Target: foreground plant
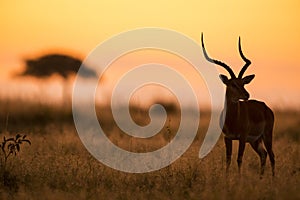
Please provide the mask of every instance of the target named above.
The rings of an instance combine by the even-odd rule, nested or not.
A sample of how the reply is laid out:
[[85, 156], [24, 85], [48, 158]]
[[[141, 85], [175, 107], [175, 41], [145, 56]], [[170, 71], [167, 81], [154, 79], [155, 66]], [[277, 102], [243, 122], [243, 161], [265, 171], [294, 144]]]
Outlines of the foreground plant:
[[20, 150], [20, 148], [23, 143], [28, 143], [30, 146], [31, 144], [30, 140], [26, 138], [26, 135], [22, 135], [18, 134], [14, 137], [11, 137], [7, 139], [4, 135], [3, 140], [4, 141], [0, 142], [0, 148], [2, 152], [1, 156], [0, 177], [1, 184], [0, 185], [4, 186], [10, 193], [13, 192], [13, 193], [17, 191], [19, 187], [18, 184], [18, 180], [16, 175], [9, 169], [7, 169], [7, 163], [9, 158], [12, 158], [18, 154]]
[[1, 167], [2, 172], [5, 172], [8, 159], [9, 158], [14, 155], [15, 157], [19, 151], [21, 146], [24, 142], [29, 144], [30, 146], [31, 144], [30, 140], [26, 138], [26, 135], [22, 135], [18, 134], [14, 137], [13, 137], [6, 139], [5, 135], [3, 138], [3, 140], [0, 144], [0, 147], [2, 152], [1, 163], [2, 166]]

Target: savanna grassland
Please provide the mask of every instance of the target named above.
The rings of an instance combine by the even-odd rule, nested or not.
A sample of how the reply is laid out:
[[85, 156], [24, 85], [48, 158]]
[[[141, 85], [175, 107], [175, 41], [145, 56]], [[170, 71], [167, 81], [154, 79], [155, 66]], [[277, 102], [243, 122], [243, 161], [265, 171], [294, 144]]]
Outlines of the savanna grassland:
[[[26, 135], [32, 144], [22, 143], [20, 152], [16, 155], [8, 158], [5, 172], [1, 171], [0, 194], [0, 199], [300, 199], [300, 163], [299, 159], [300, 151], [300, 113], [291, 111], [287, 112], [275, 111], [276, 122], [274, 132], [274, 152], [276, 156], [276, 176], [272, 178], [269, 160], [268, 159], [265, 176], [260, 180], [259, 175], [259, 158], [247, 144], [242, 167], [242, 176], [238, 175], [236, 162], [237, 148], [236, 141], [234, 144], [232, 164], [229, 174], [226, 178], [225, 169], [225, 146], [221, 137], [211, 153], [203, 159], [198, 158], [199, 149], [208, 124], [209, 114], [202, 114], [197, 138], [185, 154], [179, 159], [169, 166], [157, 171], [143, 174], [133, 174], [117, 171], [102, 164], [89, 154], [78, 137], [72, 118], [70, 109], [65, 110], [55, 105], [32, 104], [28, 102], [19, 102], [1, 100], [0, 127], [2, 140], [3, 136], [9, 137], [18, 134]], [[163, 130], [151, 140], [145, 142], [129, 138], [119, 130], [109, 116], [104, 117], [100, 122], [106, 130], [109, 138], [123, 148], [139, 152], [165, 145], [171, 140], [178, 124], [178, 114], [172, 113]], [[132, 113], [136, 121], [142, 119], [140, 123], [143, 123], [143, 113]]]

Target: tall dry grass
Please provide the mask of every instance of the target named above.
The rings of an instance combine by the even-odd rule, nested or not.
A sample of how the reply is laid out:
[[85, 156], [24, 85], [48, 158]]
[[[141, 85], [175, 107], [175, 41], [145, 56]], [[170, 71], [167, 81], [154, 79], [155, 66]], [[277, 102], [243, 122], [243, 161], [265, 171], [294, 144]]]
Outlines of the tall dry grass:
[[[207, 125], [209, 115], [202, 115], [202, 121], [197, 138], [185, 154], [179, 159], [169, 166], [157, 171], [143, 174], [133, 174], [117, 171], [105, 166], [92, 157], [82, 144], [68, 115], [61, 117], [61, 121], [54, 117], [59, 114], [59, 110], [50, 109], [50, 114], [45, 113], [43, 123], [39, 123], [39, 117], [30, 123], [36, 117], [32, 107], [27, 125], [20, 121], [25, 118], [18, 118], [17, 110], [13, 113], [15, 117], [14, 121], [10, 120], [8, 125], [5, 129], [1, 127], [2, 135], [13, 135], [19, 132], [25, 132], [32, 141], [32, 146], [24, 146], [19, 155], [9, 161], [9, 165], [13, 179], [11, 184], [0, 183], [0, 199], [124, 199], [263, 199], [300, 199], [300, 164], [299, 159], [300, 149], [299, 145], [300, 119], [300, 113], [294, 112], [277, 112], [274, 134], [274, 151], [276, 155], [276, 177], [272, 178], [269, 161], [267, 164], [266, 173], [263, 179], [259, 179], [259, 159], [249, 145], [247, 145], [242, 168], [242, 176], [238, 176], [236, 161], [238, 144], [234, 143], [233, 160], [229, 176], [225, 177], [225, 147], [221, 138], [210, 154], [201, 161], [198, 157], [198, 153]], [[131, 144], [126, 142], [127, 138], [123, 136], [121, 131], [115, 127], [112, 121], [107, 127], [111, 140], [126, 148], [138, 151], [144, 145], [138, 140], [131, 140]], [[165, 145], [170, 138], [164, 134], [168, 133], [168, 127], [172, 133], [176, 131], [176, 120], [172, 114], [171, 125], [167, 123], [159, 135], [152, 141], [148, 141], [146, 148], [151, 147], [151, 142], [156, 145]], [[6, 118], [2, 115], [0, 124], [5, 125]], [[36, 108], [36, 112], [41, 113], [44, 107]]]

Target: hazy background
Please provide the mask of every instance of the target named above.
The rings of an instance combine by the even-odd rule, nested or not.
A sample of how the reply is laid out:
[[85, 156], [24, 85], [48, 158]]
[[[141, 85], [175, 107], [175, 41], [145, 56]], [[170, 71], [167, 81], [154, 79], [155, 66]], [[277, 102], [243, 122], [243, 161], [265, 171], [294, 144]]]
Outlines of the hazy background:
[[[38, 1], [28, 0], [10, 1], [0, 0], [0, 135], [4, 139], [26, 134], [32, 145], [23, 145], [17, 155], [9, 157], [7, 165], [3, 164], [4, 154], [0, 153], [0, 199], [38, 199], [42, 197], [50, 199], [250, 199], [300, 199], [299, 187], [300, 183], [300, 106], [299, 57], [300, 47], [300, 1], [253, 1], [246, 3], [239, 1], [167, 1], [160, 0], [144, 1], [107, 1], [103, 0], [87, 1]], [[247, 87], [252, 97], [266, 102], [274, 110], [275, 120], [273, 139], [274, 152], [276, 156], [276, 177], [272, 177], [269, 161], [267, 162], [264, 179], [259, 179], [259, 159], [254, 151], [247, 145], [243, 159], [242, 176], [238, 174], [236, 160], [238, 152], [238, 143], [234, 141], [231, 170], [226, 176], [226, 152], [222, 134], [213, 150], [203, 159], [199, 159], [199, 150], [209, 127], [211, 112], [201, 112], [199, 126], [196, 137], [188, 150], [172, 164], [160, 170], [149, 173], [131, 174], [112, 169], [101, 163], [88, 152], [78, 135], [73, 119], [70, 99], [75, 75], [66, 78], [56, 75], [47, 78], [17, 77], [26, 67], [25, 60], [34, 59], [49, 53], [59, 53], [83, 59], [99, 44], [116, 34], [141, 27], [160, 27], [174, 30], [184, 34], [200, 44], [200, 32], [204, 32], [206, 48], [210, 56], [225, 62], [237, 73], [244, 64], [238, 52], [238, 35], [242, 38], [243, 53], [253, 62], [244, 75], [255, 73], [256, 77]], [[110, 99], [111, 90], [121, 76], [129, 70], [138, 65], [155, 62], [173, 67], [187, 78], [200, 99], [200, 103], [207, 103], [207, 92], [201, 78], [188, 62], [168, 52], [147, 49], [128, 53], [116, 59], [105, 73], [97, 92], [97, 102], [106, 104], [96, 106], [97, 117], [101, 128], [112, 143], [125, 150], [138, 153], [154, 151], [168, 145], [175, 137], [182, 121], [178, 104], [167, 90], [157, 86], [146, 86], [132, 95], [133, 104], [129, 105], [131, 118], [138, 125], [144, 126], [150, 123], [150, 117], [147, 109], [141, 109], [141, 105], [155, 102], [165, 105], [168, 115], [163, 127], [155, 136], [148, 138], [132, 137], [118, 126], [107, 103]], [[121, 101], [118, 114], [124, 121], [130, 118], [122, 114], [128, 106], [121, 103], [123, 97], [120, 93], [117, 99]], [[193, 123], [199, 119], [192, 109], [188, 109], [188, 122]], [[62, 69], [48, 64], [43, 66], [49, 70]], [[185, 131], [188, 138], [192, 131], [189, 126]], [[229, 75], [222, 68], [216, 67], [220, 72]], [[161, 120], [161, 116], [155, 114], [154, 119]], [[170, 78], [170, 74], [164, 73], [166, 77]], [[120, 161], [128, 158], [120, 157]]]
[[[29, 0], [27, 1], [1, 1], [0, 6], [0, 93], [1, 97], [43, 99], [61, 101], [63, 88], [61, 79], [57, 76], [42, 81], [29, 78], [13, 78], [13, 74], [20, 72], [25, 67], [24, 59], [35, 58], [47, 53], [64, 53], [84, 59], [98, 44], [116, 34], [129, 30], [142, 27], [158, 27], [172, 29], [186, 35], [200, 43], [200, 32], [204, 32], [207, 51], [213, 57], [223, 61], [232, 66], [236, 74], [244, 64], [238, 53], [237, 46], [238, 36], [241, 36], [244, 54], [253, 62], [245, 74], [255, 73], [257, 78], [247, 87], [253, 98], [265, 100], [271, 107], [280, 109], [293, 108], [300, 109], [300, 84], [298, 76], [300, 71], [300, 41], [299, 37], [300, 31], [299, 19], [300, 15], [300, 1], [252, 1], [248, 3], [237, 1], [187, 1], [176, 1], [168, 2], [155, 0], [148, 3], [135, 0], [131, 1], [60, 1], [42, 2]], [[121, 58], [114, 65], [103, 81], [102, 97], [107, 97], [111, 88], [120, 74], [121, 68], [130, 65], [129, 59]], [[179, 61], [178, 58], [155, 52], [144, 52], [144, 60], [151, 60], [167, 63], [179, 70], [183, 61]], [[190, 67], [185, 73], [197, 91], [201, 93], [201, 88], [197, 90], [199, 78]], [[219, 68], [220, 72], [225, 72]]]

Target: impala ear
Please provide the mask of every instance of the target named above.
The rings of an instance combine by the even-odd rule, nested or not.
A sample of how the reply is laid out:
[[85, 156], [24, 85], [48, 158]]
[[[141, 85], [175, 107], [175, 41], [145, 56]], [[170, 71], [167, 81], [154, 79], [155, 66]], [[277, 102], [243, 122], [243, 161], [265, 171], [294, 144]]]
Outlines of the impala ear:
[[227, 85], [228, 81], [228, 80], [227, 76], [226, 76], [222, 74], [220, 75], [219, 76], [222, 82], [226, 85]]
[[252, 75], [247, 76], [243, 78], [242, 79], [242, 80], [244, 84], [247, 84], [251, 82], [255, 76], [254, 74]]

